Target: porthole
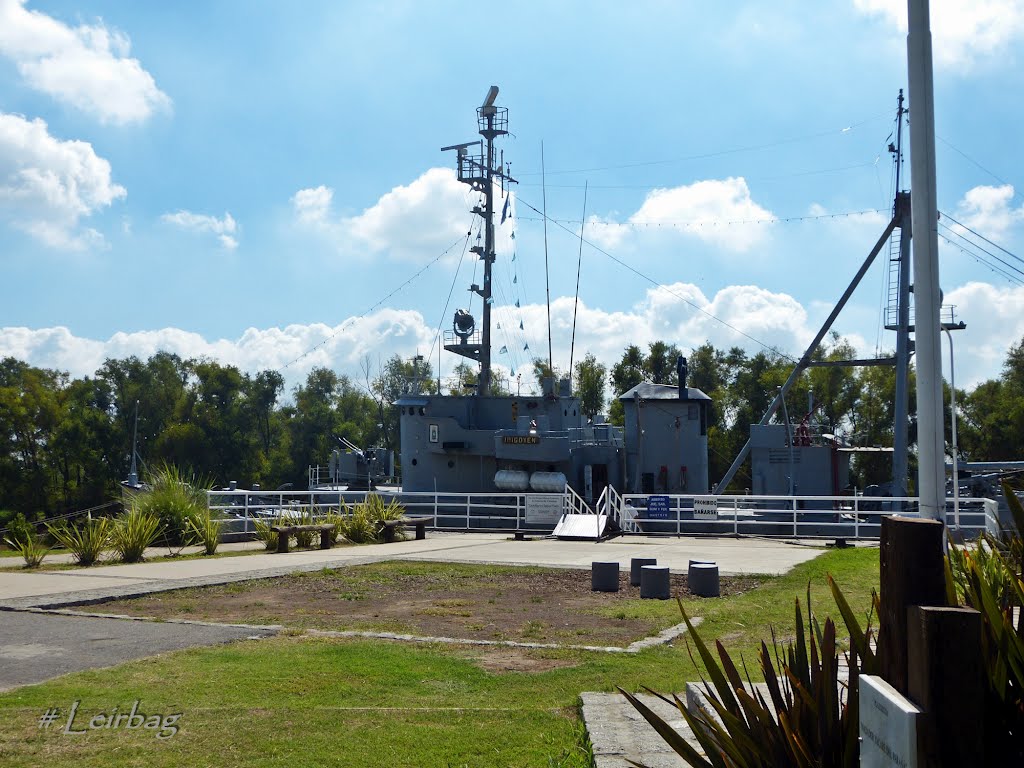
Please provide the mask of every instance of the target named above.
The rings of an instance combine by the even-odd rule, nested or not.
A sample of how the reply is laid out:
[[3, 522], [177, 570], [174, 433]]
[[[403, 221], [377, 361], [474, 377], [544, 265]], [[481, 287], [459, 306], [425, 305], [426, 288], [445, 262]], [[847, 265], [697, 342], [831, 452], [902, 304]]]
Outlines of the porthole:
[[419, 412], [419, 413], [421, 416], [425, 415], [425, 407], [420, 407]]
[[418, 463], [418, 459], [414, 458], [411, 460], [411, 464], [415, 467]]
[[454, 468], [455, 464], [454, 460], [449, 460], [447, 463], [448, 468], [450, 469]]

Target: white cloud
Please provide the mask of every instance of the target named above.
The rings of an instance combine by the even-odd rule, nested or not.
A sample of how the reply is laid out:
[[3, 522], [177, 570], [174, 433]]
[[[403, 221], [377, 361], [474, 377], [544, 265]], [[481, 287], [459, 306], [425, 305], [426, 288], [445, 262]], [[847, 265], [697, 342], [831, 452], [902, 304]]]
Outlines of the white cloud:
[[117, 30], [110, 30], [100, 20], [94, 25], [83, 25], [73, 28], [43, 13], [25, 9], [25, 0], [0, 0], [0, 53], [12, 60], [30, 86], [72, 106], [96, 116], [102, 121], [122, 124], [146, 120], [156, 109], [169, 107], [171, 99], [157, 87], [154, 79], [135, 58], [129, 58], [130, 44], [128, 37]]
[[[958, 388], [972, 388], [982, 381], [1000, 376], [1010, 345], [1019, 343], [1024, 337], [1024, 314], [1019, 310], [1024, 304], [1024, 287], [1018, 286], [997, 287], [987, 283], [970, 282], [945, 294], [944, 305], [956, 306], [956, 319], [966, 321], [966, 330], [952, 332], [954, 350], [956, 383]], [[948, 356], [948, 341], [943, 339], [943, 358]], [[948, 374], [949, 368], [946, 360], [945, 370]]]
[[230, 251], [235, 249], [239, 244], [234, 236], [239, 230], [237, 223], [230, 214], [226, 212], [223, 218], [219, 219], [213, 216], [192, 213], [184, 210], [171, 214], [162, 215], [160, 219], [187, 231], [199, 233], [211, 233], [215, 235], [223, 248]]
[[987, 238], [998, 240], [1004, 238], [1014, 225], [1024, 221], [1024, 205], [1017, 208], [1010, 207], [1015, 193], [1013, 186], [1008, 184], [997, 187], [987, 186], [977, 186], [967, 192], [957, 206], [956, 219]]
[[[969, 68], [981, 59], [993, 59], [1010, 49], [1024, 34], [1024, 0], [935, 0], [930, 7], [930, 23], [933, 40], [933, 55], [936, 65], [952, 70]], [[863, 14], [883, 17], [903, 34], [907, 32], [907, 0], [854, 0], [855, 7]]]
[[640, 207], [624, 224], [609, 217], [592, 216], [587, 219], [585, 237], [601, 247], [612, 248], [627, 244], [633, 239], [660, 232], [686, 237], [693, 237], [725, 250], [740, 253], [746, 252], [764, 240], [767, 230], [764, 224], [776, 221], [776, 216], [753, 200], [745, 179], [732, 177], [720, 180], [704, 180], [673, 188], [655, 189], [648, 193]]
[[[0, 357], [11, 355], [37, 366], [65, 370], [77, 377], [93, 374], [106, 358], [147, 357], [162, 349], [185, 357], [208, 357], [250, 372], [281, 368], [289, 388], [302, 381], [312, 367], [325, 366], [362, 382], [361, 362], [368, 357], [373, 368], [396, 353], [404, 358], [417, 354], [428, 355], [436, 367], [435, 331], [418, 311], [388, 308], [335, 325], [315, 324], [247, 330], [237, 338], [208, 340], [199, 334], [176, 328], [118, 333], [105, 340], [77, 337], [64, 327], [33, 329], [18, 327], [0, 328]], [[752, 354], [762, 351], [761, 341], [793, 356], [800, 355], [818, 328], [804, 307], [791, 296], [747, 285], [726, 286], [709, 299], [693, 284], [680, 283], [649, 290], [627, 311], [609, 311], [580, 302], [577, 309], [571, 296], [554, 299], [551, 312], [555, 367], [568, 368], [574, 308], [577, 313], [574, 358], [579, 361], [588, 351], [609, 366], [619, 360], [627, 344], [645, 347], [656, 339], [676, 344], [685, 352], [708, 341], [723, 350], [737, 345]], [[1024, 304], [1024, 288], [999, 288], [983, 283], [970, 283], [948, 293], [946, 303], [957, 305], [957, 317], [967, 320], [967, 330], [954, 333], [957, 387], [968, 388], [999, 375], [1009, 346], [1024, 338], [1024, 316], [1016, 310]], [[494, 317], [503, 327], [493, 333], [493, 364], [507, 374], [513, 368], [523, 375], [523, 392], [533, 386], [531, 360], [547, 354], [547, 309], [541, 303], [521, 307], [494, 306]], [[841, 316], [838, 329], [863, 356], [872, 352], [858, 328], [845, 327]], [[442, 376], [449, 376], [458, 359], [444, 354]], [[520, 318], [525, 329], [517, 330]]]
[[407, 185], [395, 187], [358, 215], [346, 217], [332, 214], [333, 189], [323, 186], [299, 190], [291, 199], [296, 222], [301, 227], [318, 232], [327, 237], [343, 252], [367, 256], [381, 254], [402, 260], [423, 261], [438, 255], [468, 231], [471, 224], [469, 188], [457, 181], [452, 170], [434, 167]]
[[63, 141], [50, 136], [46, 123], [40, 119], [30, 121], [21, 116], [0, 113], [0, 215], [10, 223], [51, 247], [67, 249], [80, 249], [104, 243], [102, 236], [93, 229], [78, 230], [80, 220], [126, 196], [126, 190], [111, 181], [111, 167], [108, 161], [96, 155], [90, 143], [79, 141]]
[[289, 387], [302, 381], [313, 367], [328, 366], [361, 381], [360, 363], [368, 354], [374, 366], [396, 353], [406, 357], [428, 350], [435, 335], [417, 311], [385, 309], [363, 318], [351, 318], [334, 327], [325, 324], [295, 325], [263, 329], [249, 328], [238, 338], [209, 340], [196, 333], [177, 328], [117, 333], [104, 341], [76, 336], [64, 327], [37, 329], [10, 327], [0, 329], [0, 357], [13, 356], [37, 366], [64, 370], [77, 377], [92, 375], [107, 358], [123, 358], [134, 354], [144, 359], [159, 351], [166, 351], [188, 358], [208, 357], [250, 372], [267, 369], [282, 369]]
[[585, 239], [605, 249], [615, 249], [622, 245], [631, 232], [631, 228], [627, 225], [619, 223], [610, 218], [603, 218], [594, 214], [587, 218], [584, 233]]
[[295, 213], [300, 223], [307, 225], [327, 226], [334, 191], [322, 185], [315, 188], [299, 190], [291, 199]]

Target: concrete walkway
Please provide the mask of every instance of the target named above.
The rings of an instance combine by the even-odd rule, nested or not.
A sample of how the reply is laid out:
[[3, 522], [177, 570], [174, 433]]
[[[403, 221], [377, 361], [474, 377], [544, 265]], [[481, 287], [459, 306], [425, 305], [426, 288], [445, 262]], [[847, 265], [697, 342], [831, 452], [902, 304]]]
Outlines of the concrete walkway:
[[[715, 560], [723, 575], [752, 574], [781, 574], [821, 553], [822, 549], [763, 539], [722, 539], [623, 537], [601, 543], [544, 539], [515, 541], [503, 533], [429, 533], [425, 540], [409, 540], [387, 544], [336, 547], [330, 550], [303, 550], [282, 554], [263, 552], [242, 556], [161, 561], [48, 571], [5, 568], [0, 571], [0, 608], [57, 607], [184, 587], [214, 584], [388, 560], [409, 560], [461, 563], [527, 565], [588, 570], [593, 560], [618, 561], [622, 570], [628, 571], [631, 557], [652, 557], [675, 572], [686, 572], [690, 559]], [[152, 550], [155, 555], [166, 554], [165, 550]]]

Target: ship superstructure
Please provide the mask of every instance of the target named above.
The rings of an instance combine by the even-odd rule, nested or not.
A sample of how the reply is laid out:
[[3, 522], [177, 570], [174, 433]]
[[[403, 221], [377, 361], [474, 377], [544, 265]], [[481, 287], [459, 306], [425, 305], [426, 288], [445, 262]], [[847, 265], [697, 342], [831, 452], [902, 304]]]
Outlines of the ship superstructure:
[[[539, 395], [492, 394], [491, 343], [492, 267], [495, 261], [495, 191], [516, 183], [498, 159], [494, 141], [508, 132], [508, 110], [495, 104], [498, 88], [493, 85], [476, 114], [481, 139], [443, 148], [457, 153], [457, 179], [481, 195], [481, 201], [471, 211], [482, 219], [483, 242], [471, 249], [484, 266], [483, 283], [470, 286], [470, 291], [482, 299], [481, 323], [466, 309], [456, 310], [451, 329], [444, 333], [444, 348], [474, 363], [479, 371], [472, 395], [463, 396], [420, 393], [415, 386], [395, 403], [400, 419], [402, 490], [408, 492], [454, 492], [465, 493], [534, 492], [564, 493], [567, 485], [590, 504], [597, 500], [608, 485], [620, 492], [640, 488], [642, 471], [633, 478], [627, 471], [627, 453], [622, 429], [584, 415], [579, 398], [572, 394], [570, 380], [543, 379]], [[679, 418], [688, 424], [693, 409], [695, 426], [705, 424], [703, 439], [687, 449], [704, 455], [686, 459], [697, 471], [692, 486], [702, 491], [707, 488], [706, 395], [698, 390], [682, 388], [688, 394]], [[679, 454], [681, 433], [678, 429], [665, 434], [634, 429], [633, 446], [646, 455]], [[646, 390], [630, 400], [634, 404], [664, 397]], [[660, 445], [670, 439], [673, 445]]]

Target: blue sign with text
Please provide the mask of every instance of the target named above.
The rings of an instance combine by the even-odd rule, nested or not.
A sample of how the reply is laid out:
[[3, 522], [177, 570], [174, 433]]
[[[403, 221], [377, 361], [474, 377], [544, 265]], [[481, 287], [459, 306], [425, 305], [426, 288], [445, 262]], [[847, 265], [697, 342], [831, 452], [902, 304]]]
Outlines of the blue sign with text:
[[670, 500], [668, 496], [649, 496], [647, 503], [647, 519], [668, 519], [670, 510]]

